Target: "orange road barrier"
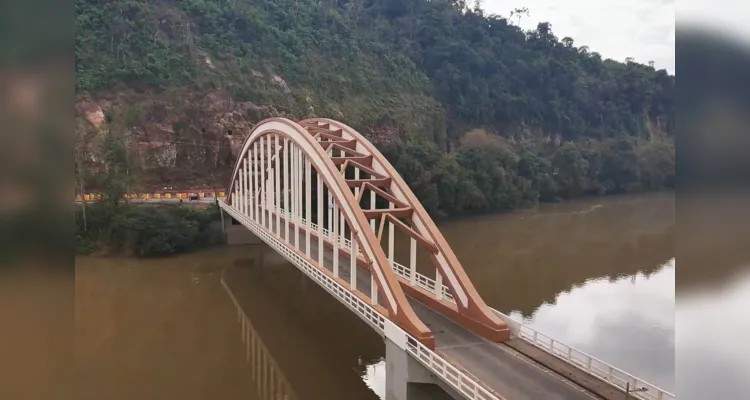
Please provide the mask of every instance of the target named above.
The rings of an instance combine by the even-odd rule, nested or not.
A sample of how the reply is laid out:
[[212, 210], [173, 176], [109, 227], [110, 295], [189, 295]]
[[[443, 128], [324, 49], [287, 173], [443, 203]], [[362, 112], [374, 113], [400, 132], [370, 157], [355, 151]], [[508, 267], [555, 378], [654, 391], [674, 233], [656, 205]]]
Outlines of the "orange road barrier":
[[[226, 193], [223, 191], [208, 191], [205, 189], [197, 189], [192, 192], [164, 192], [142, 193], [127, 193], [123, 194], [123, 199], [135, 199], [133, 200], [142, 199], [170, 199], [174, 198], [181, 199], [188, 199], [197, 195], [199, 199], [204, 198], [212, 198], [225, 197]], [[102, 193], [85, 193], [83, 194], [75, 194], [75, 202], [100, 200], [105, 197]]]

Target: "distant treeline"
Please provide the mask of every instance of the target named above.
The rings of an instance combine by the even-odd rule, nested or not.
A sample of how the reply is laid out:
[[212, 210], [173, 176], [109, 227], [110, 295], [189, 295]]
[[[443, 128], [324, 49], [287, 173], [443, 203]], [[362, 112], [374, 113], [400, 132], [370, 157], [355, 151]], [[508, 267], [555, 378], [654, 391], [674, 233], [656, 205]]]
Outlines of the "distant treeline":
[[405, 146], [396, 144], [380, 146], [383, 151], [420, 199], [427, 210], [436, 216], [448, 216], [513, 209], [531, 206], [539, 202], [554, 202], [587, 195], [618, 194], [674, 187], [675, 177], [674, 141], [667, 138], [647, 140], [624, 136], [600, 141], [590, 139], [557, 145], [529, 142], [511, 143], [502, 138], [479, 131], [466, 134], [457, 150], [448, 154], [438, 151], [434, 146], [414, 144]]

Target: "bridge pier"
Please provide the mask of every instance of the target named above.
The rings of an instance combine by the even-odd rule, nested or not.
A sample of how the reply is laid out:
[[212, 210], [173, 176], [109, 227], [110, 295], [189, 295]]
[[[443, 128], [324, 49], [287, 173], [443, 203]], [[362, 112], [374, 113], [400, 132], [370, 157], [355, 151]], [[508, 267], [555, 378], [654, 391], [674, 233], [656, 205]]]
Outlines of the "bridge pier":
[[389, 339], [385, 337], [386, 357], [386, 393], [385, 400], [446, 400], [463, 399], [456, 394], [449, 394], [441, 380], [433, 374], [409, 354]]
[[224, 235], [225, 243], [229, 245], [256, 244], [263, 243], [261, 239], [248, 229], [235, 220], [229, 215], [221, 211], [222, 221], [222, 231]]

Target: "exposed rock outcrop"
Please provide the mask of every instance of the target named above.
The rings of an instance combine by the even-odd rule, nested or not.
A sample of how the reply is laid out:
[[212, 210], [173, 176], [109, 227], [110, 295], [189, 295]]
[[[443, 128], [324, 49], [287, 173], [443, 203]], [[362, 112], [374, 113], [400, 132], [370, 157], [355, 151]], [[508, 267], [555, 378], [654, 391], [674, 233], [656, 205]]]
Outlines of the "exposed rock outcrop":
[[102, 124], [106, 121], [105, 115], [101, 107], [96, 103], [92, 101], [83, 100], [77, 103], [75, 107], [76, 109], [76, 113], [83, 118], [95, 128], [100, 128]]
[[[265, 118], [284, 115], [274, 107], [259, 105], [249, 101], [238, 102], [225, 91], [217, 90], [200, 96], [183, 89], [173, 89], [158, 93], [136, 93], [132, 91], [99, 94], [95, 96], [82, 95], [75, 106], [79, 129], [88, 129], [87, 138], [92, 155], [96, 151], [103, 135], [110, 130], [124, 134], [128, 148], [131, 165], [146, 172], [147, 180], [168, 181], [172, 185], [190, 185], [187, 181], [223, 179], [222, 175], [228, 172], [244, 141], [256, 123]], [[287, 84], [282, 79], [274, 83], [281, 85]]]

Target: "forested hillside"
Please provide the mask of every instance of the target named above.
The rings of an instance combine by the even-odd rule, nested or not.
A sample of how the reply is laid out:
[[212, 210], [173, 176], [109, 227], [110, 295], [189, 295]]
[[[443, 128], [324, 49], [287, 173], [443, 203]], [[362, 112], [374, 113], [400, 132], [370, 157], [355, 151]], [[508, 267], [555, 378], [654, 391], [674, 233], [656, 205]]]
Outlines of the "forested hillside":
[[117, 140], [128, 144], [128, 175], [136, 186], [220, 183], [233, 160], [231, 148], [254, 122], [275, 114], [295, 119], [317, 116], [339, 119], [370, 137], [393, 162], [431, 213], [441, 216], [509, 209], [588, 194], [618, 193], [669, 187], [674, 183], [675, 79], [664, 71], [632, 62], [606, 60], [587, 46], [576, 46], [572, 38], [556, 38], [549, 24], [540, 24], [535, 31], [524, 32], [505, 17], [485, 14], [481, 9], [458, 0], [76, 0], [76, 86], [79, 103], [101, 106], [107, 120], [96, 128], [79, 123], [87, 166], [101, 159], [92, 143]]

